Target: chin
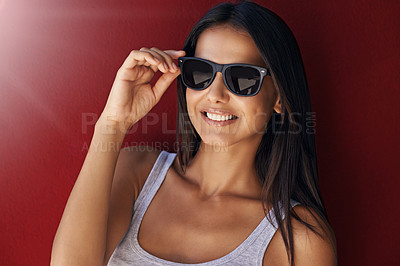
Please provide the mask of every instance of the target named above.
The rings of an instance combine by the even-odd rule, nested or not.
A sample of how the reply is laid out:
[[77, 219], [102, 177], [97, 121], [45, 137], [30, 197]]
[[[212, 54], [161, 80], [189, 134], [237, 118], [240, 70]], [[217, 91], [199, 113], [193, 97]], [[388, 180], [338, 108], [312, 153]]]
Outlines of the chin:
[[222, 134], [218, 135], [206, 135], [200, 136], [202, 140], [202, 144], [208, 147], [213, 147], [214, 151], [220, 151], [225, 150], [232, 146], [240, 143], [242, 139], [238, 139], [237, 136], [227, 135]]
[[214, 148], [214, 151], [219, 151], [226, 150], [231, 147], [235, 146], [237, 148], [249, 149], [250, 147], [254, 147], [258, 148], [262, 138], [263, 134], [240, 135], [240, 134], [233, 135], [231, 134], [200, 134], [201, 139], [203, 145]]
[[227, 147], [231, 145], [236, 141], [232, 140], [232, 136], [211, 135], [209, 134], [200, 134], [201, 140], [202, 140], [202, 144], [209, 146], [218, 147]]

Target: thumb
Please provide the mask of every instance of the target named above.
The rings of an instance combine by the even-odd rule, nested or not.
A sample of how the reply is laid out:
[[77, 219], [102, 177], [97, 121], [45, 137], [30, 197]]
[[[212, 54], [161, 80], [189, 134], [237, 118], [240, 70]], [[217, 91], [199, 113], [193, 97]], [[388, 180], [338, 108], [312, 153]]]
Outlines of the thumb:
[[180, 70], [179, 70], [174, 73], [170, 72], [165, 73], [158, 79], [153, 88], [153, 91], [156, 98], [156, 102], [157, 104], [159, 100], [166, 90], [171, 84], [180, 74], [181, 73]]

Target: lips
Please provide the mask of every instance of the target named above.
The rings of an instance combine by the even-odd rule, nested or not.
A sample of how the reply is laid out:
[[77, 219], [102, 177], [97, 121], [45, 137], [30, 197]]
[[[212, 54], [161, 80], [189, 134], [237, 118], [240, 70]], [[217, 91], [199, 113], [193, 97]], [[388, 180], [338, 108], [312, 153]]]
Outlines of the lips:
[[208, 118], [214, 121], [225, 121], [235, 119], [237, 119], [237, 116], [233, 115], [223, 115], [211, 113], [204, 112], [204, 113], [207, 117]]
[[215, 109], [207, 108], [209, 109], [204, 109], [200, 111], [202, 115], [202, 117], [208, 124], [216, 126], [223, 126], [228, 125], [234, 122], [239, 118], [238, 116], [228, 111], [219, 109]]
[[238, 117], [238, 116], [234, 114], [234, 113], [227, 110], [222, 109], [210, 108], [205, 108], [200, 110], [201, 113], [206, 113], [218, 115], [225, 115], [223, 116], [232, 115]]

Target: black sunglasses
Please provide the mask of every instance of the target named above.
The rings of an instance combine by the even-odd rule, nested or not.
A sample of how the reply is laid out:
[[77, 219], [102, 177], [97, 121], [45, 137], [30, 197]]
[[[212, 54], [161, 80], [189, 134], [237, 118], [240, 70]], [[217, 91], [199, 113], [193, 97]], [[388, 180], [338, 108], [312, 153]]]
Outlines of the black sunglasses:
[[196, 90], [205, 90], [213, 81], [217, 72], [221, 72], [226, 86], [233, 94], [241, 96], [254, 96], [259, 92], [264, 76], [271, 75], [269, 69], [263, 67], [247, 64], [235, 63], [237, 64], [218, 64], [205, 59], [194, 57], [180, 57], [178, 60], [178, 64], [181, 70], [181, 80], [186, 87]]

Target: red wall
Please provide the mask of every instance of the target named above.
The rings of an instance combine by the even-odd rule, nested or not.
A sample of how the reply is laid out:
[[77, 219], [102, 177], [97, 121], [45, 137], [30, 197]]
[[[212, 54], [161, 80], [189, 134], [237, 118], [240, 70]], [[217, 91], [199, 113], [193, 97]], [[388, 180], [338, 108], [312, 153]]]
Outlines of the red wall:
[[[78, 174], [90, 141], [95, 119], [102, 111], [116, 72], [131, 49], [154, 46], [164, 49], [179, 49], [193, 24], [201, 15], [218, 1], [164, 1], [160, 0], [136, 1], [73, 0], [63, 1], [39, 0], [0, 0], [0, 237], [0, 265], [45, 265], [49, 263], [52, 241], [70, 191]], [[399, 166], [399, 88], [400, 6], [398, 0], [376, 1], [328, 1], [312, 0], [306, 1], [268, 0], [265, 5], [283, 17], [292, 29], [300, 45], [309, 81], [317, 125], [317, 144], [321, 189], [332, 225], [336, 233], [340, 265], [399, 265], [399, 196], [400, 180], [395, 165]], [[156, 108], [127, 138], [127, 145], [143, 144], [156, 145], [165, 149], [173, 149], [176, 107], [174, 83]]]

